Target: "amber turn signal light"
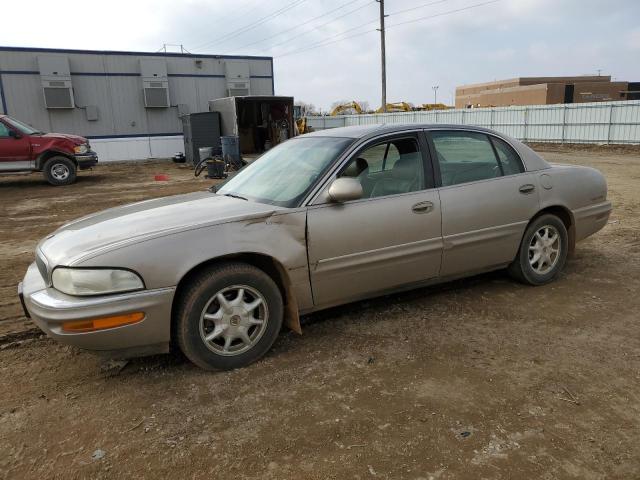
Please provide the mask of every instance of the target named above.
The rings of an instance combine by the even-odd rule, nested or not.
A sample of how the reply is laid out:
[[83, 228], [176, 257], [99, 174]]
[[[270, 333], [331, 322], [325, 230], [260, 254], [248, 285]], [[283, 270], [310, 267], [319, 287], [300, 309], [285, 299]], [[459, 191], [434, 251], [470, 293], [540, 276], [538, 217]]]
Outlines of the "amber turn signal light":
[[85, 320], [65, 322], [62, 325], [62, 330], [66, 332], [77, 333], [88, 332], [107, 329], [137, 323], [143, 320], [145, 316], [143, 312], [137, 312], [129, 314], [102, 318], [90, 320]]

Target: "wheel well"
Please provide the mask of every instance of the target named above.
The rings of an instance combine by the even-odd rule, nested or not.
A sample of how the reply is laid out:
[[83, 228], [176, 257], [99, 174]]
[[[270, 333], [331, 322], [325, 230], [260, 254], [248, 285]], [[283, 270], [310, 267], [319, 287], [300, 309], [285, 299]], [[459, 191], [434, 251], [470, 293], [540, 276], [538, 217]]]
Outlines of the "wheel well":
[[231, 261], [246, 263], [260, 269], [272, 278], [280, 290], [285, 306], [285, 320], [289, 327], [296, 331], [300, 331], [299, 320], [297, 313], [297, 302], [290, 288], [289, 279], [283, 266], [275, 259], [266, 255], [254, 253], [240, 253], [236, 254], [232, 254], [205, 261], [195, 266], [184, 275], [180, 280], [177, 285], [172, 306], [171, 322], [172, 324], [172, 342], [174, 337], [173, 331], [176, 321], [176, 309], [180, 294], [191, 279], [203, 270], [215, 265]]
[[57, 156], [61, 156], [66, 158], [70, 160], [77, 166], [76, 160], [70, 156], [64, 153], [55, 151], [44, 151], [38, 158], [36, 164], [36, 169], [41, 171], [46, 161], [51, 158]]
[[575, 223], [571, 211], [565, 207], [561, 206], [549, 206], [538, 212], [531, 220], [532, 221], [544, 214], [551, 214], [557, 216], [564, 224], [567, 230], [568, 234], [569, 252], [573, 252], [575, 248]]

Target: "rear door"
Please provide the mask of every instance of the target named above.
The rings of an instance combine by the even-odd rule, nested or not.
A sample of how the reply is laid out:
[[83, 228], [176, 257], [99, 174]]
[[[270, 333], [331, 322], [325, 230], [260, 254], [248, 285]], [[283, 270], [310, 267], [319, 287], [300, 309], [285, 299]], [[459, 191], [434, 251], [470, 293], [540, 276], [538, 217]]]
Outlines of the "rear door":
[[427, 133], [439, 178], [442, 215], [443, 255], [441, 276], [449, 276], [488, 269], [508, 264], [515, 258], [526, 225], [539, 208], [538, 195], [534, 186], [535, 182], [531, 174], [524, 171], [524, 165], [514, 149], [503, 140], [495, 136], [481, 132], [458, 130], [432, 130]]
[[434, 177], [422, 132], [410, 132], [373, 140], [366, 144], [345, 163], [337, 175], [357, 178], [363, 186], [364, 198], [339, 204], [329, 202], [326, 197], [308, 208], [308, 250], [311, 280], [315, 306], [324, 306], [342, 303], [378, 294], [403, 286], [421, 282], [438, 275], [441, 261], [441, 225], [439, 196], [434, 186]]

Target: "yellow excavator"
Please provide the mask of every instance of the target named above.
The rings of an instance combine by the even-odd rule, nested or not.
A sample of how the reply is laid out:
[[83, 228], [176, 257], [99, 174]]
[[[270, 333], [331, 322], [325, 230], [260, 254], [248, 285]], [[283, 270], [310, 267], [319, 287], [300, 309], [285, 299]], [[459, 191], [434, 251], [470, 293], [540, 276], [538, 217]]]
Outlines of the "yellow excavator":
[[333, 108], [330, 114], [332, 116], [336, 116], [341, 114], [345, 114], [344, 112], [351, 110], [355, 111], [358, 115], [363, 113], [362, 107], [356, 102], [352, 101], [346, 103], [340, 104]]
[[442, 103], [425, 103], [415, 108], [415, 110], [422, 111], [442, 110], [446, 110], [452, 108]]
[[[398, 102], [394, 103], [386, 103], [386, 113], [401, 112], [408, 112], [412, 111], [411, 106], [406, 102]], [[383, 113], [383, 108], [381, 107], [376, 110], [376, 113]]]

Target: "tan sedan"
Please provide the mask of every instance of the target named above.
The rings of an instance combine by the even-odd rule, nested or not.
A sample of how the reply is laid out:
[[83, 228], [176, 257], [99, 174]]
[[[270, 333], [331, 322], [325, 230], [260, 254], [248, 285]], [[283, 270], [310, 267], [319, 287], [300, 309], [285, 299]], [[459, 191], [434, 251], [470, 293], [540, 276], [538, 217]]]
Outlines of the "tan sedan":
[[174, 344], [202, 368], [226, 369], [244, 366], [263, 356], [271, 347], [284, 323], [300, 332], [299, 315], [345, 303], [505, 267], [518, 281], [541, 286], [557, 277], [575, 243], [604, 227], [611, 211], [604, 176], [592, 168], [549, 164], [518, 140], [483, 128], [437, 125], [378, 125], [333, 129], [301, 136], [275, 147], [225, 183], [217, 192], [208, 191], [152, 200], [107, 210], [64, 225], [37, 245], [36, 262], [30, 266], [19, 289], [27, 313], [44, 332], [61, 342], [119, 357], [165, 352]]

